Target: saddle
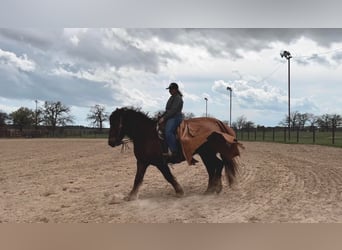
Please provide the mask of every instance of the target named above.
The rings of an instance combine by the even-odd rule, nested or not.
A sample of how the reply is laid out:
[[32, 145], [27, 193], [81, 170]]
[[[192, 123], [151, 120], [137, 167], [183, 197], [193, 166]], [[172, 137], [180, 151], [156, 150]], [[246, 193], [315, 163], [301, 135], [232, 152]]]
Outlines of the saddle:
[[[162, 150], [164, 158], [164, 160], [168, 163], [179, 163], [185, 160], [184, 156], [181, 149], [181, 145], [178, 137], [176, 133], [177, 145], [178, 149], [176, 155], [172, 155], [166, 142], [165, 135], [165, 123], [162, 124], [157, 124], [157, 128], [156, 128], [160, 142], [161, 142]], [[190, 166], [191, 165], [195, 165], [198, 161], [192, 158]]]
[[[182, 122], [177, 129], [177, 138], [179, 142], [182, 154], [189, 165], [194, 165], [194, 161], [196, 161], [192, 156], [200, 146], [207, 142], [209, 138], [217, 137], [229, 144], [237, 144], [236, 135], [233, 129], [229, 127], [219, 120], [214, 118], [201, 117], [199, 118], [195, 118], [184, 120]], [[157, 128], [159, 137], [162, 141], [164, 141], [163, 132], [163, 128]], [[230, 157], [232, 158], [239, 155], [239, 150], [231, 150]], [[167, 152], [168, 149], [166, 144], [167, 143], [163, 142], [163, 151]]]

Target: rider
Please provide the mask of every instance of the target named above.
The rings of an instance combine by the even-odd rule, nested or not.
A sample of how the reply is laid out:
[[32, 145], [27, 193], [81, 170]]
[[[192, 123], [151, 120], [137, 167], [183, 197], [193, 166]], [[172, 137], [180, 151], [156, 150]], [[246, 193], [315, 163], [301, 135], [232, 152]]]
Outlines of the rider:
[[176, 135], [175, 133], [178, 126], [179, 126], [183, 119], [182, 111], [183, 105], [182, 93], [179, 90], [178, 84], [172, 81], [167, 89], [168, 89], [171, 96], [169, 98], [166, 105], [166, 110], [161, 117], [158, 122], [160, 124], [166, 122], [165, 129], [165, 134], [166, 142], [169, 148], [171, 155], [169, 155], [171, 159], [178, 159], [178, 151]]

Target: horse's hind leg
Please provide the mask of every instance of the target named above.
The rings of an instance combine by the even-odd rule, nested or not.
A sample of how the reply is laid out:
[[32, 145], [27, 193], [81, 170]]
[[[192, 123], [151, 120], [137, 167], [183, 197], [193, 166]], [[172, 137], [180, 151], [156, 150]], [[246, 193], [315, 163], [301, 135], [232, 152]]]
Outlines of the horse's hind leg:
[[215, 175], [214, 180], [214, 184], [216, 193], [220, 193], [222, 190], [222, 172], [224, 164], [223, 163], [220, 159], [217, 158], [217, 163]]
[[184, 192], [182, 188], [179, 183], [178, 183], [176, 179], [172, 174], [168, 165], [166, 164], [160, 164], [162, 165], [157, 165], [157, 167], [161, 172], [166, 180], [172, 185], [175, 190], [177, 196], [180, 197], [184, 195]]
[[133, 187], [131, 191], [127, 197], [125, 199], [129, 201], [137, 199], [138, 197], [139, 188], [141, 185], [146, 171], [148, 164], [145, 164], [141, 162], [137, 162], [137, 169], [134, 182]]
[[206, 192], [205, 190], [205, 194], [210, 194], [215, 192], [216, 190], [217, 181], [216, 174], [216, 167], [218, 163], [218, 160], [215, 154], [208, 146], [208, 144], [204, 144], [203, 146], [199, 148], [198, 152], [207, 170], [209, 178], [208, 179], [208, 186]]
[[213, 193], [215, 190], [214, 182], [215, 170], [213, 167], [212, 162], [207, 155], [203, 155], [203, 156], [200, 154], [202, 160], [207, 170], [208, 176], [208, 184], [207, 188], [205, 192], [207, 194]]
[[206, 192], [205, 190], [205, 194], [210, 194], [216, 192], [218, 193], [221, 192], [222, 188], [221, 174], [223, 166], [222, 161], [216, 157], [216, 153], [208, 147], [208, 144], [203, 145], [198, 151], [203, 162], [207, 170], [209, 178], [208, 181], [208, 186]]

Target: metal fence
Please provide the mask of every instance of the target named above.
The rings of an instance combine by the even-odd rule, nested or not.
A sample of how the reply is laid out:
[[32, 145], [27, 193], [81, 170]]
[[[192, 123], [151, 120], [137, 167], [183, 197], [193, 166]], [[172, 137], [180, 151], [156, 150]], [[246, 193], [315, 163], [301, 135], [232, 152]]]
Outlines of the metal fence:
[[237, 136], [239, 140], [246, 141], [265, 141], [274, 142], [293, 143], [310, 144], [331, 145], [338, 146], [342, 147], [342, 127], [334, 127], [322, 129], [315, 127], [309, 126], [311, 127], [297, 128], [291, 128], [289, 136], [288, 127], [268, 127], [248, 128], [244, 128], [237, 131]]
[[108, 129], [104, 129], [100, 130], [95, 128], [79, 127], [76, 126], [71, 128], [69, 127], [58, 127], [54, 132], [47, 128], [40, 127], [36, 129], [32, 128], [33, 129], [24, 129], [20, 130], [15, 128], [0, 128], [0, 138], [48, 138], [52, 137], [63, 138], [108, 138]]

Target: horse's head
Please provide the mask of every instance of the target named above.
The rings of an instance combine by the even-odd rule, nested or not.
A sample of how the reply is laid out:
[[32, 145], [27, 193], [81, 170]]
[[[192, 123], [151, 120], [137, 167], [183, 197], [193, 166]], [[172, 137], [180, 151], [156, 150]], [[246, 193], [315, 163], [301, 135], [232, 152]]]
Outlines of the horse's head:
[[117, 146], [122, 144], [122, 140], [125, 134], [124, 135], [124, 131], [123, 122], [125, 109], [116, 109], [110, 116], [110, 120], [109, 118], [110, 124], [110, 129], [109, 133], [108, 144], [113, 147]]
[[109, 133], [108, 144], [113, 147], [123, 144], [122, 140], [124, 136], [128, 136], [129, 138], [133, 140], [141, 138], [141, 136], [145, 137], [146, 133], [149, 131], [156, 132], [155, 129], [156, 121], [149, 118], [145, 113], [141, 112], [139, 108], [127, 107], [116, 109], [111, 115], [109, 120], [110, 122], [110, 129]]

